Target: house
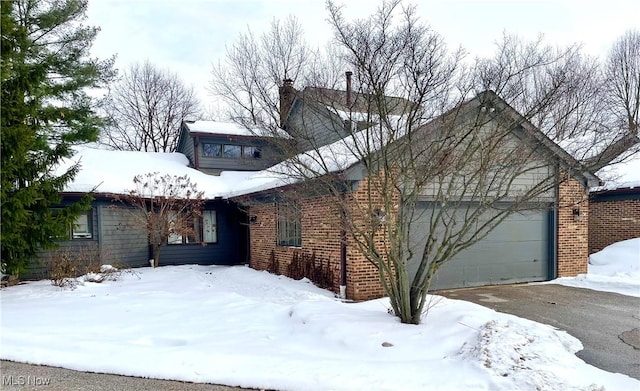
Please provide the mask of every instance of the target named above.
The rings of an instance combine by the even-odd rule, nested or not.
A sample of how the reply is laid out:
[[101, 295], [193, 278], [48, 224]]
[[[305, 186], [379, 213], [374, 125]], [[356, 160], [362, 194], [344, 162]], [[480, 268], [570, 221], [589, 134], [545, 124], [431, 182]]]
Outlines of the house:
[[[586, 272], [588, 244], [588, 204], [587, 189], [598, 184], [599, 179], [527, 121], [492, 92], [485, 92], [456, 109], [465, 118], [487, 108], [481, 103], [488, 100], [500, 108], [494, 121], [508, 121], [514, 124], [514, 142], [528, 144], [545, 163], [538, 168], [555, 176], [556, 186], [541, 194], [539, 201], [548, 207], [511, 215], [486, 237], [457, 256], [441, 268], [431, 287], [438, 289], [491, 284], [547, 280]], [[383, 293], [378, 272], [358, 250], [352, 238], [346, 236], [341, 214], [328, 194], [306, 194], [304, 184], [282, 181], [274, 180], [271, 186], [252, 187], [236, 190], [232, 199], [249, 205], [250, 266], [257, 269], [267, 269], [290, 275], [291, 263], [302, 254], [311, 254], [320, 261], [317, 266], [320, 272], [329, 270], [334, 291], [343, 290], [348, 298], [358, 300], [380, 297]], [[305, 140], [315, 147], [308, 157], [313, 161], [315, 153], [342, 151], [345, 140], [340, 133], [342, 116], [339, 107], [353, 107], [348, 100], [350, 93], [342, 94], [344, 105], [331, 104], [335, 115], [327, 114], [327, 101], [309, 102], [314, 90], [295, 91], [288, 81], [281, 89], [282, 128], [294, 135], [303, 127], [310, 137]], [[344, 180], [344, 194], [353, 199], [369, 196], [368, 182], [358, 159], [341, 156], [329, 173]], [[536, 183], [534, 171], [521, 179], [523, 184]], [[433, 207], [426, 193], [423, 201], [417, 209]], [[296, 204], [293, 208], [287, 195], [298, 193]], [[426, 125], [425, 129], [437, 129], [439, 118]], [[427, 221], [417, 219], [416, 224], [426, 230]], [[358, 123], [357, 128], [367, 131], [367, 123]], [[392, 210], [403, 208], [399, 200]], [[384, 247], [383, 238], [374, 243]], [[425, 244], [418, 239], [417, 247]], [[400, 103], [401, 108], [409, 107]]]
[[[353, 133], [366, 135], [376, 123], [366, 95], [345, 91], [308, 87], [298, 92], [290, 81], [285, 81], [280, 89], [281, 127], [286, 133], [271, 134], [230, 124], [205, 121], [183, 122], [177, 154], [84, 150], [78, 152], [84, 168], [62, 195], [65, 202], [70, 202], [91, 190], [95, 197], [91, 212], [80, 218], [63, 247], [95, 246], [102, 258], [117, 259], [132, 266], [147, 266], [150, 253], [144, 233], [129, 228], [127, 210], [113, 206], [114, 195], [132, 187], [131, 179], [134, 175], [157, 171], [163, 173], [190, 176], [205, 193], [206, 224], [214, 224], [215, 237], [168, 243], [162, 251], [161, 265], [186, 263], [219, 264], [249, 263], [254, 269], [265, 269], [291, 275], [293, 261], [303, 255], [316, 260], [314, 267], [330, 280], [328, 286], [351, 299], [362, 300], [383, 295], [377, 270], [365, 258], [345, 231], [345, 218], [328, 195], [321, 192], [307, 193], [298, 179], [287, 173], [289, 160], [280, 161], [292, 151], [283, 151], [283, 146], [313, 159], [315, 154], [331, 153], [336, 160], [327, 173], [342, 181], [342, 194], [355, 198], [367, 196], [367, 178], [360, 159], [344, 148], [345, 143], [354, 142]], [[542, 164], [535, 170], [553, 175], [556, 185], [541, 193], [536, 203], [543, 206], [510, 216], [488, 235], [441, 268], [431, 287], [438, 289], [489, 284], [547, 280], [586, 272], [589, 228], [589, 200], [586, 190], [600, 183], [599, 179], [493, 93], [485, 92], [455, 109], [464, 119], [500, 107], [494, 120], [513, 122], [514, 143], [533, 148]], [[385, 97], [390, 117], [399, 118], [413, 106], [401, 98]], [[417, 210], [427, 211], [434, 204], [424, 193]], [[521, 187], [535, 182], [534, 171], [519, 179]], [[439, 128], [439, 118], [425, 125], [424, 135]], [[297, 193], [297, 206], [292, 208], [289, 195]], [[426, 221], [418, 219], [416, 224], [426, 231]], [[378, 218], [387, 218], [382, 210], [374, 210]], [[416, 238], [413, 245], [421, 246], [423, 238]], [[470, 198], [467, 203], [473, 206], [476, 200]], [[392, 209], [403, 208], [400, 201]], [[109, 171], [104, 170], [105, 161], [109, 164]]]
[[610, 178], [606, 185], [593, 188], [590, 193], [589, 212], [589, 254], [599, 251], [605, 247], [619, 241], [640, 237], [640, 157], [634, 156], [605, 168], [600, 175]]

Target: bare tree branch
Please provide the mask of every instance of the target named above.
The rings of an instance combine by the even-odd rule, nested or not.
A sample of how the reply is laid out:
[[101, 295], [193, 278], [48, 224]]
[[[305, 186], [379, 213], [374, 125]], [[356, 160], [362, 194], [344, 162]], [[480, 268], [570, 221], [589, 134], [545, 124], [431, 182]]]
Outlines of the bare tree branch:
[[199, 104], [193, 88], [187, 88], [176, 74], [166, 71], [161, 71], [146, 61], [144, 64], [132, 64], [121, 79], [115, 86], [110, 96], [105, 103], [105, 108], [110, 120], [110, 125], [105, 129], [101, 138], [102, 143], [116, 150], [124, 150], [158, 152], [173, 152], [177, 147], [180, 125], [183, 120], [192, 119], [200, 113]]

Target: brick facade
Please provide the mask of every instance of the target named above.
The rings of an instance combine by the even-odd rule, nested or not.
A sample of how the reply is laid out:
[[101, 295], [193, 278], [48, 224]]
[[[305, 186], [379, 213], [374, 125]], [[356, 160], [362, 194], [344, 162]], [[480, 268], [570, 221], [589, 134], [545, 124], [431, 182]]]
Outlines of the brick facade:
[[[559, 194], [559, 204], [557, 212], [557, 276], [562, 277], [573, 276], [587, 272], [588, 256], [589, 205], [587, 192], [583, 185], [573, 178], [560, 183], [558, 190]], [[580, 213], [576, 216], [574, 213]]]
[[[593, 198], [589, 205], [589, 254], [602, 250], [605, 247], [616, 242], [640, 237], [640, 199], [607, 200], [601, 201]], [[640, 198], [640, 193], [636, 196]]]
[[286, 274], [287, 268], [297, 250], [309, 254], [315, 253], [317, 259], [328, 262], [333, 273], [334, 279], [334, 291], [337, 291], [340, 284], [340, 265], [341, 247], [340, 214], [336, 204], [330, 197], [311, 197], [300, 203], [302, 217], [302, 242], [301, 248], [287, 247], [277, 245], [277, 220], [276, 203], [253, 204], [250, 208], [250, 216], [255, 216], [255, 221], [250, 224], [250, 267], [259, 270], [268, 270], [272, 251], [273, 251], [277, 260], [279, 274]]
[[[315, 253], [318, 258], [329, 262], [334, 275], [334, 292], [338, 293], [340, 282], [341, 230], [339, 209], [335, 200], [328, 196], [307, 198], [301, 201], [302, 215], [302, 248], [281, 247], [276, 244], [276, 228], [277, 220], [275, 203], [254, 204], [250, 208], [250, 215], [257, 218], [250, 224], [250, 267], [261, 270], [269, 269], [270, 253], [274, 252], [279, 262], [279, 274], [286, 274], [286, 267], [290, 263], [295, 251], [302, 251], [306, 253]], [[560, 201], [558, 210], [557, 271], [558, 277], [575, 275], [587, 272], [589, 203], [585, 189], [578, 181], [572, 179], [558, 186]], [[384, 295], [377, 270], [359, 250], [352, 235], [347, 235], [347, 298], [355, 300], [366, 300], [380, 297]], [[367, 181], [361, 181], [357, 190], [350, 194], [350, 221], [356, 224], [364, 224], [371, 211], [356, 210], [354, 205], [369, 205], [360, 198], [370, 196]], [[374, 239], [377, 247], [381, 250], [385, 247], [385, 235], [381, 230]], [[396, 210], [386, 214], [391, 215], [397, 212], [398, 203], [393, 206]], [[580, 210], [580, 216], [574, 216], [574, 209]], [[383, 204], [382, 200], [374, 200], [373, 204]], [[361, 216], [360, 223], [357, 216]]]
[[[297, 250], [308, 254], [314, 253], [318, 259], [329, 263], [334, 278], [333, 291], [339, 293], [341, 265], [341, 213], [338, 206], [338, 201], [329, 196], [306, 198], [300, 203], [302, 218], [302, 244], [300, 248], [285, 247], [277, 245], [277, 215], [275, 203], [255, 204], [250, 207], [250, 216], [255, 216], [255, 222], [250, 224], [250, 267], [260, 270], [268, 270], [272, 251], [278, 261], [278, 273], [286, 275], [287, 267]], [[365, 300], [382, 297], [384, 293], [377, 270], [358, 249], [353, 237], [348, 234], [346, 247], [347, 291], [347, 298], [355, 300]], [[371, 211], [356, 210], [353, 200], [369, 196], [366, 181], [362, 181], [361, 186], [344, 201], [347, 206], [350, 221], [357, 225], [359, 221], [364, 224]], [[376, 233], [375, 241], [380, 251], [385, 244], [384, 233]]]

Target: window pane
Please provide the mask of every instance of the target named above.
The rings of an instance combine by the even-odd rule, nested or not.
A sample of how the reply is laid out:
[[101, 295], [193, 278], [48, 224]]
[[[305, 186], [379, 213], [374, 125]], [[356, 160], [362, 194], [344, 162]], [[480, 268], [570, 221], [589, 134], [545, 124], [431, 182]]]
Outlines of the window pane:
[[72, 229], [72, 237], [75, 239], [81, 238], [84, 239], [88, 239], [92, 238], [91, 220], [89, 216], [90, 211], [84, 213], [77, 217]]
[[243, 156], [246, 158], [260, 158], [261, 156], [261, 152], [259, 148], [252, 146], [244, 146], [243, 149]]
[[186, 243], [202, 243], [202, 229], [203, 224], [202, 217], [198, 216], [193, 216], [193, 232], [188, 235], [186, 239]]
[[227, 158], [237, 158], [241, 157], [241, 146], [237, 145], [229, 145], [225, 144], [224, 147], [224, 157]]
[[209, 243], [217, 243], [217, 227], [216, 210], [205, 210], [202, 217], [203, 221], [203, 234], [204, 242]]
[[301, 215], [298, 206], [294, 204], [278, 204], [277, 211], [277, 241], [279, 245], [299, 247], [301, 246]]
[[169, 215], [169, 227], [170, 233], [167, 241], [169, 245], [170, 244], [182, 244], [183, 240], [182, 239], [182, 235], [173, 232], [175, 223], [176, 215], [174, 212], [170, 212]]
[[204, 143], [203, 146], [203, 152], [204, 156], [211, 157], [221, 157], [222, 155], [222, 145], [220, 144]]

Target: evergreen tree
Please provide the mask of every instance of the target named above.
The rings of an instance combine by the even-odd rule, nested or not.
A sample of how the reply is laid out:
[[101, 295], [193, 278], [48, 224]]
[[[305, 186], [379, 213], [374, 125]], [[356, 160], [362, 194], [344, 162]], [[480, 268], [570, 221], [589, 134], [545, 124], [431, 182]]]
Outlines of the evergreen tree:
[[81, 25], [87, 9], [87, 0], [14, 0], [1, 2], [1, 111], [0, 115], [1, 145], [1, 254], [7, 273], [20, 273], [38, 250], [55, 247], [55, 240], [65, 235], [79, 212], [88, 207], [89, 198], [65, 208], [53, 208], [61, 203], [59, 193], [78, 171], [78, 164], [59, 176], [54, 175], [54, 168], [61, 159], [71, 157], [73, 144], [96, 140], [103, 121], [96, 112], [96, 101], [87, 94], [87, 89], [102, 86], [113, 77], [112, 59], [104, 61], [88, 58], [88, 51], [99, 29]]

